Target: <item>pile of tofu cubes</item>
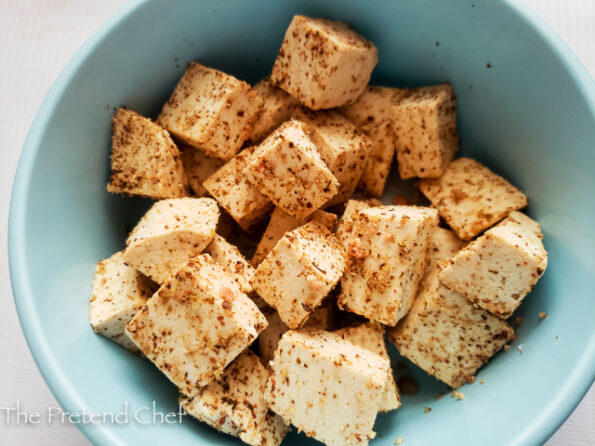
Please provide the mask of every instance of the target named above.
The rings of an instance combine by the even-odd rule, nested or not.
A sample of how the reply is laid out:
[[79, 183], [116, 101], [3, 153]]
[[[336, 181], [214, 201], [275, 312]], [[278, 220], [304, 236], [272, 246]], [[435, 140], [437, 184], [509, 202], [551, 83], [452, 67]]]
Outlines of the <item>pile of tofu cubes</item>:
[[[366, 445], [375, 435], [373, 428], [378, 413], [397, 409], [401, 405], [385, 342], [385, 334], [402, 355], [454, 389], [474, 379], [475, 371], [515, 336], [507, 320], [545, 271], [547, 260], [539, 224], [519, 211], [527, 205], [526, 195], [476, 160], [454, 157], [458, 147], [455, 94], [450, 84], [404, 89], [367, 85], [378, 59], [376, 47], [343, 23], [295, 15], [287, 31], [270, 76], [253, 87], [221, 71], [191, 62], [155, 122], [123, 107], [114, 117], [109, 192], [157, 200], [129, 235], [124, 250], [97, 264], [89, 313], [94, 330], [152, 361], [180, 390], [180, 404], [188, 414], [251, 445], [280, 445], [290, 425], [327, 445]], [[383, 205], [380, 201], [395, 154], [401, 179], [414, 178], [427, 203]], [[260, 241], [250, 261], [226, 238], [223, 220]]]

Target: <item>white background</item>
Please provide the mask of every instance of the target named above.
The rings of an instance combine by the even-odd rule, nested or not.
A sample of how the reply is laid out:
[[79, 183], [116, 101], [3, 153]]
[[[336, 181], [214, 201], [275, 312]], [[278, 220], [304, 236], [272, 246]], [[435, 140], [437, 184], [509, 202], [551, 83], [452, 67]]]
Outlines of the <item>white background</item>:
[[[10, 287], [6, 241], [9, 199], [12, 182], [20, 151], [37, 109], [58, 74], [81, 44], [106, 20], [124, 4], [125, 0], [48, 0], [44, 1], [26, 0], [0, 0], [0, 323], [0, 407], [13, 407], [17, 399], [25, 410], [47, 413], [47, 408], [58, 405], [40, 375], [27, 348], [16, 314]], [[527, 4], [538, 12], [563, 38], [579, 57], [595, 78], [595, 0], [524, 0]], [[69, 446], [90, 444], [73, 425], [49, 425], [7, 426], [0, 420], [0, 445], [54, 445]], [[570, 418], [547, 444], [551, 446], [595, 446], [595, 388], [594, 386]]]

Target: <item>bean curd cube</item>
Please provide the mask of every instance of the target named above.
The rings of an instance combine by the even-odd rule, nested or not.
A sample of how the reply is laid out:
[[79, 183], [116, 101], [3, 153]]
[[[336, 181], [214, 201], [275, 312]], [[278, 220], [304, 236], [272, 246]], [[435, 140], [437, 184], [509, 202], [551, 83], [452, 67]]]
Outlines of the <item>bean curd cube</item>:
[[308, 133], [309, 129], [307, 125], [301, 122], [293, 120], [283, 124], [259, 145], [244, 171], [247, 180], [256, 186], [259, 191], [287, 213], [299, 219], [306, 218], [337, 194], [339, 184], [320, 156]]
[[247, 148], [234, 157], [204, 182], [204, 187], [244, 230], [249, 230], [272, 210], [273, 205], [269, 199], [260, 193], [254, 185], [248, 181], [243, 171], [248, 164], [254, 152], [254, 148]]
[[201, 253], [214, 236], [219, 215], [219, 211], [216, 202], [209, 198], [181, 198], [157, 201], [142, 218], [127, 239], [127, 246], [123, 253], [124, 261], [129, 265], [137, 269], [161, 285], [180, 267], [186, 263], [190, 258]]
[[370, 200], [352, 200], [347, 200], [346, 206], [338, 226], [336, 234], [337, 238], [347, 250], [349, 239], [353, 230], [354, 221], [361, 211], [368, 209], [375, 206], [380, 206], [383, 204], [379, 201], [374, 199]]
[[527, 196], [504, 179], [476, 161], [468, 158], [460, 158], [450, 163], [444, 174], [439, 178], [421, 180], [419, 184], [420, 190], [432, 203], [448, 224], [462, 240], [469, 240], [505, 217], [511, 212], [527, 206]]
[[239, 286], [241, 291], [247, 294], [253, 292], [252, 286], [250, 285], [250, 281], [255, 272], [255, 270], [244, 257], [240, 252], [238, 248], [225, 240], [224, 238], [216, 234], [203, 252], [210, 254], [215, 261], [222, 266], [225, 272], [236, 281]]
[[396, 140], [393, 128], [393, 117], [392, 107], [397, 104], [408, 94], [409, 90], [393, 88], [369, 86], [359, 98], [352, 104], [338, 110], [370, 138], [372, 144], [369, 150], [365, 168], [359, 181], [359, 187], [366, 192], [375, 197], [380, 197], [383, 193], [395, 153], [396, 147]]
[[263, 105], [263, 101], [248, 84], [220, 71], [206, 67], [191, 61], [170, 98], [164, 106], [158, 118], [158, 123], [169, 131], [174, 137], [187, 144], [203, 151], [210, 156], [228, 160], [236, 154], [252, 132], [252, 127]]
[[130, 110], [120, 108], [115, 115], [112, 123], [111, 176], [107, 186], [108, 192], [126, 195], [136, 195], [155, 199], [176, 198], [188, 196], [188, 187], [186, 177], [180, 156], [180, 152], [167, 131], [143, 116]]
[[474, 305], [462, 295], [441, 284], [438, 277], [439, 269], [435, 267], [426, 279], [422, 288], [407, 316], [394, 328], [388, 329], [389, 339], [395, 344], [401, 355], [409, 359], [430, 374], [456, 389], [467, 382], [473, 382], [476, 370], [484, 364], [508, 342], [514, 338], [513, 329], [503, 320]]
[[457, 237], [451, 230], [439, 227], [437, 227], [432, 234], [429, 239], [426, 255], [426, 263], [424, 275], [425, 276], [440, 263], [453, 257], [466, 243]]
[[538, 223], [520, 212], [512, 212], [506, 219], [487, 231], [455, 255], [445, 266], [440, 275], [440, 280], [448, 287], [464, 295], [471, 301], [494, 314], [503, 318], [509, 317], [535, 285], [547, 267], [548, 255], [543, 245], [541, 229]]
[[433, 209], [413, 206], [383, 206], [368, 209], [360, 212], [354, 224], [352, 235], [348, 243], [348, 260], [345, 274], [341, 282], [341, 292], [338, 299], [339, 308], [361, 315], [371, 320], [380, 322], [386, 325], [393, 326], [406, 314], [413, 302], [424, 271], [426, 250], [430, 236], [438, 224], [437, 212]]
[[375, 437], [373, 426], [381, 404], [389, 370], [389, 361], [381, 356], [341, 338], [338, 334], [314, 330], [299, 330], [286, 332], [281, 339], [271, 364], [272, 374], [268, 380], [264, 398], [271, 409], [308, 436], [331, 446], [367, 445], [370, 439]]
[[139, 351], [135, 344], [129, 339], [125, 332], [126, 325], [132, 318], [145, 304], [147, 300], [157, 289], [157, 285], [135, 269], [125, 264], [120, 251], [111, 257], [98, 262], [95, 272], [90, 303], [90, 323], [96, 332], [116, 342], [131, 351], [137, 353]]
[[278, 446], [282, 441], [288, 429], [282, 418], [268, 409], [264, 399], [267, 379], [269, 374], [267, 370], [260, 362], [258, 356], [248, 350], [235, 359], [218, 380], [205, 386], [198, 395], [191, 398], [181, 395], [180, 404], [185, 412], [203, 422], [224, 433], [238, 437], [245, 443], [255, 446]]
[[182, 150], [182, 159], [189, 185], [196, 197], [203, 197], [208, 195], [208, 191], [204, 188], [203, 183], [226, 163], [222, 159], [210, 157], [200, 150], [187, 146]]
[[237, 284], [209, 255], [204, 254], [195, 257], [177, 271], [156, 293], [128, 324], [126, 332], [143, 353], [187, 396], [191, 397], [197, 394], [201, 388], [220, 377], [227, 365], [252, 343], [267, 325], [266, 319], [248, 296], [241, 292]]
[[[381, 324], [369, 322], [356, 326], [343, 328], [333, 332], [346, 340], [375, 353], [386, 359], [390, 363], [389, 355], [386, 346], [384, 338], [384, 328]], [[379, 409], [380, 412], [387, 412], [393, 410], [398, 409], [401, 405], [392, 369], [389, 367], [387, 379]]]
[[322, 302], [342, 276], [345, 266], [345, 252], [328, 230], [317, 223], [310, 222], [305, 225], [286, 233], [258, 267], [252, 281], [253, 288], [269, 305], [277, 310], [283, 322], [291, 328], [296, 328], [302, 325], [308, 317]]
[[404, 179], [416, 177], [425, 178], [433, 178], [441, 176], [457, 151], [459, 142], [456, 125], [456, 99], [453, 87], [447, 84], [415, 89], [392, 108], [394, 129], [396, 140], [397, 157], [400, 175]]

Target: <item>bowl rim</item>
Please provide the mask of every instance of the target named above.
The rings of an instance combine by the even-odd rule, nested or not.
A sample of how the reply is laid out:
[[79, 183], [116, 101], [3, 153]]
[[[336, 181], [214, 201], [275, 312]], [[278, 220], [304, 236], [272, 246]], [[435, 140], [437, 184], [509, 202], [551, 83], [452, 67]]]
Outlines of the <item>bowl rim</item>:
[[[150, 0], [132, 0], [110, 17], [76, 52], [54, 82], [42, 103], [31, 126], [20, 156], [13, 183], [9, 211], [8, 234], [8, 246], [9, 266], [13, 295], [18, 316], [25, 338], [36, 364], [51, 392], [63, 408], [83, 408], [81, 402], [77, 400], [76, 391], [61, 372], [58, 364], [48, 353], [48, 346], [42, 331], [38, 315], [35, 310], [33, 295], [26, 266], [25, 241], [26, 204], [25, 199], [29, 192], [30, 179], [34, 162], [41, 147], [41, 136], [46, 128], [57, 103], [87, 58], [120, 23]], [[542, 444], [555, 433], [577, 406], [595, 380], [595, 336], [593, 336], [578, 362], [574, 366], [559, 397], [553, 403], [542, 409], [533, 422], [520, 434], [515, 443], [519, 445]], [[524, 21], [555, 54], [567, 71], [586, 102], [595, 121], [595, 82], [577, 57], [557, 33], [523, 2], [516, 0], [498, 0]], [[110, 431], [107, 425], [93, 426], [92, 430], [85, 423], [76, 425], [92, 443], [116, 445], [122, 444]]]

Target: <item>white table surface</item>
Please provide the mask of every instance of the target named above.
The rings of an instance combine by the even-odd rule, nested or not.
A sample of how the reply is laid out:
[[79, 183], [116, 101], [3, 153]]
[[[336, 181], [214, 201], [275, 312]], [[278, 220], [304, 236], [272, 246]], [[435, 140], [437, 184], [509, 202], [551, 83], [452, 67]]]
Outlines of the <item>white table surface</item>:
[[[106, 20], [124, 4], [126, 0], [45, 0], [0, 0], [0, 284], [0, 407], [14, 407], [17, 400], [24, 411], [47, 413], [48, 408], [58, 405], [37, 369], [25, 342], [17, 317], [10, 287], [6, 241], [6, 233], [10, 192], [14, 173], [22, 146], [37, 109], [58, 74], [81, 44]], [[595, 0], [524, 0], [528, 4], [565, 39], [595, 78]], [[89, 443], [73, 424], [6, 425], [0, 410], [0, 445], [88, 445]], [[548, 442], [547, 446], [595, 446], [595, 387], [592, 388], [580, 405], [562, 427]]]

